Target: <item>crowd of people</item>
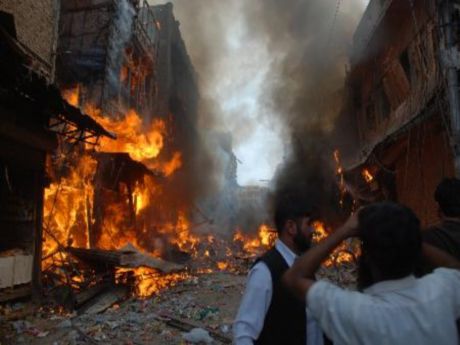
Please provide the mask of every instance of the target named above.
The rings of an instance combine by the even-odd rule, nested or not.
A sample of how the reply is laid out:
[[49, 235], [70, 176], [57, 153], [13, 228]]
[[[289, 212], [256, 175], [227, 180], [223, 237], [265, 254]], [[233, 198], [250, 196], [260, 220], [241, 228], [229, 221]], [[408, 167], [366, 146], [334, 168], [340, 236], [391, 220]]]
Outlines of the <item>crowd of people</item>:
[[[457, 322], [460, 318], [460, 180], [452, 178], [441, 181], [434, 194], [439, 210], [440, 223], [427, 229], [422, 229], [419, 219], [411, 209], [403, 205], [387, 202], [372, 204], [359, 209], [338, 229], [326, 239], [312, 247], [312, 216], [301, 203], [283, 200], [277, 204], [274, 217], [276, 227], [279, 235], [274, 247], [256, 261], [249, 273], [246, 287], [233, 328], [235, 345], [259, 345], [396, 344], [459, 344], [459, 335]], [[317, 281], [314, 276], [321, 264], [342, 241], [351, 237], [358, 237], [362, 244], [362, 251], [358, 264], [357, 291], [344, 289], [327, 281]]]

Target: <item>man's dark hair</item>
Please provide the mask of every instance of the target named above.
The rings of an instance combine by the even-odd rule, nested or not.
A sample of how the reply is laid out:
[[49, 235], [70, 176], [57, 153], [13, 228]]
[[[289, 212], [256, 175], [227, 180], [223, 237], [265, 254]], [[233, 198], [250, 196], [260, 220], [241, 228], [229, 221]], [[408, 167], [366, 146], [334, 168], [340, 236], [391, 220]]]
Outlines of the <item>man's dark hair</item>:
[[[378, 270], [380, 280], [389, 280], [402, 278], [413, 273], [419, 260], [421, 253], [421, 245], [422, 241], [421, 236], [420, 221], [411, 209], [402, 205], [386, 202], [370, 205], [360, 211], [358, 216], [359, 224], [359, 234], [362, 240], [362, 259], [359, 265], [371, 265]], [[359, 288], [365, 288], [373, 283], [371, 275], [368, 267], [360, 267]]]
[[460, 217], [460, 180], [456, 178], [444, 178], [437, 187], [435, 192], [434, 197], [444, 215], [448, 217]]
[[281, 234], [287, 221], [290, 219], [296, 221], [304, 217], [310, 217], [310, 212], [308, 206], [303, 198], [290, 196], [287, 196], [280, 198], [276, 201], [275, 208], [274, 220], [275, 224], [278, 234]]

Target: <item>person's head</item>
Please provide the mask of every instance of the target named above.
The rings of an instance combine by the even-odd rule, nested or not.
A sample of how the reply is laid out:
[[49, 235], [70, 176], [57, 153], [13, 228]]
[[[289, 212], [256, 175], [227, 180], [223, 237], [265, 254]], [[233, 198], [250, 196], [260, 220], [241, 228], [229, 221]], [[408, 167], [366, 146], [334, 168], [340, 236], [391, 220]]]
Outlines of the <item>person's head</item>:
[[460, 218], [460, 180], [456, 178], [445, 178], [440, 182], [435, 191], [434, 198], [438, 204], [441, 217], [445, 217]]
[[279, 200], [276, 205], [274, 219], [279, 238], [298, 254], [302, 253], [310, 248], [313, 231], [310, 224], [310, 214], [302, 201], [300, 200], [286, 198], [282, 200]]
[[421, 237], [420, 222], [412, 210], [407, 207], [393, 203], [385, 202], [371, 205], [366, 207], [359, 212], [358, 217], [359, 235], [362, 241], [362, 254], [360, 258], [359, 267], [358, 282], [359, 288], [363, 289], [379, 281], [399, 279], [414, 273], [416, 266], [421, 254], [421, 247], [422, 241]]

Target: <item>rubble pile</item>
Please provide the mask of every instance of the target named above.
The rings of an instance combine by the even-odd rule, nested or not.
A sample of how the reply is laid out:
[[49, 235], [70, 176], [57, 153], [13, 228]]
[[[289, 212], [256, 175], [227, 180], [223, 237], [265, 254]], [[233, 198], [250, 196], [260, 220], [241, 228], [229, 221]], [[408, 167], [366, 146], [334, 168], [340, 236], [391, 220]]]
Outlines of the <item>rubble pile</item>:
[[[0, 344], [24, 344], [39, 345], [43, 344], [64, 345], [98, 344], [107, 343], [118, 345], [156, 344], [160, 345], [200, 343], [205, 344], [230, 344], [232, 322], [235, 316], [244, 288], [249, 259], [242, 260], [243, 264], [238, 270], [234, 269], [239, 259], [235, 258], [235, 262], [229, 266], [229, 271], [207, 268], [195, 269], [194, 273], [189, 272], [183, 279], [175, 282], [173, 286], [165, 287], [147, 299], [134, 296], [126, 297], [126, 290], [117, 296], [114, 290], [101, 295], [88, 307], [72, 312], [67, 311], [50, 300], [44, 301], [42, 305], [29, 303], [16, 303], [3, 306], [0, 310]], [[356, 279], [356, 266], [353, 261], [335, 266], [323, 266], [318, 273], [318, 279], [324, 279], [335, 282], [346, 288], [354, 288]], [[50, 304], [54, 307], [43, 307]]]
[[192, 335], [201, 334], [197, 329], [205, 330], [217, 345], [230, 343], [231, 324], [244, 288], [245, 276], [220, 272], [193, 276], [178, 283], [174, 287], [164, 290], [154, 297], [146, 299], [129, 298], [119, 303], [114, 304], [103, 312], [97, 313], [88, 310], [80, 314], [64, 312], [58, 308], [43, 308], [37, 305], [17, 303], [5, 306], [0, 309], [1, 319], [0, 338], [1, 344], [47, 344], [64, 345], [93, 344], [106, 342], [123, 345], [134, 344], [185, 344], [184, 336], [195, 329]]

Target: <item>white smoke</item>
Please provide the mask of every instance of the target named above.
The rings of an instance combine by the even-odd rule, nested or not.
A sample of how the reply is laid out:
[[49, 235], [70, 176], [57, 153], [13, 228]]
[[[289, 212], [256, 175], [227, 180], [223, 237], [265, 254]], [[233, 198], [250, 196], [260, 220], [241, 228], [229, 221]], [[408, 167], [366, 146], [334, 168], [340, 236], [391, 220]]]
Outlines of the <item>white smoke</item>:
[[127, 44], [131, 38], [133, 27], [133, 23], [135, 14], [135, 10], [128, 0], [115, 0], [115, 14], [113, 17], [109, 36], [108, 53], [108, 59], [107, 82], [112, 91], [118, 90], [120, 72], [125, 54], [125, 49]]

